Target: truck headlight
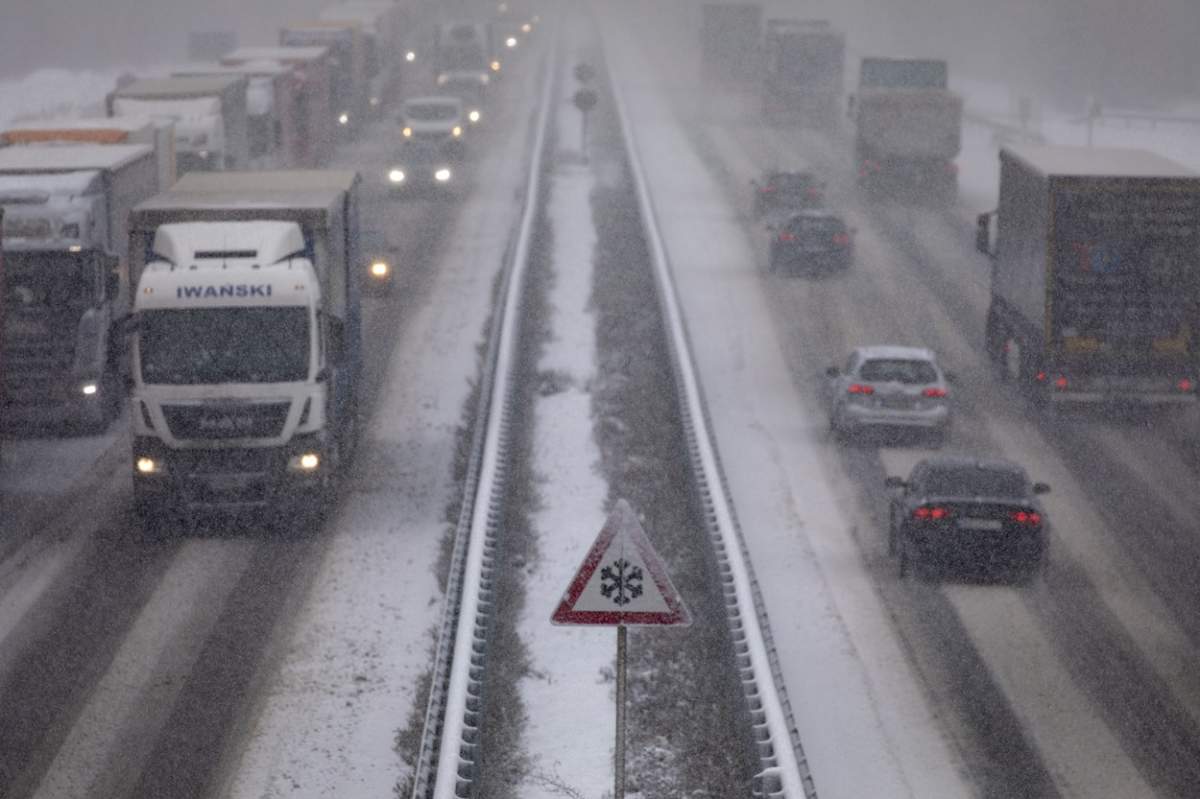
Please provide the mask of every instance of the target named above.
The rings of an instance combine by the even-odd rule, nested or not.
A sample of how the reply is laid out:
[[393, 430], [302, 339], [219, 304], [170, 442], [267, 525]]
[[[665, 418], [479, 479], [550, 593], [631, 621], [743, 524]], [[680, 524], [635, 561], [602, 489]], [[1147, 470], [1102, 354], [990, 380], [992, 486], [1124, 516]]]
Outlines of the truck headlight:
[[444, 167], [435, 171], [434, 176], [435, 180], [443, 183], [449, 181], [452, 175], [450, 169]]
[[390, 182], [398, 184], [404, 182], [406, 178], [404, 171], [400, 169], [392, 169], [388, 174], [388, 178]]
[[373, 277], [381, 279], [386, 278], [390, 271], [388, 263], [380, 258], [372, 262], [370, 266], [370, 272]]
[[135, 462], [135, 467], [139, 475], [156, 475], [165, 473], [165, 465], [153, 458], [148, 456], [139, 456]]
[[320, 467], [321, 459], [318, 453], [309, 451], [293, 456], [289, 460], [288, 466], [290, 470], [294, 471], [310, 473], [315, 471]]

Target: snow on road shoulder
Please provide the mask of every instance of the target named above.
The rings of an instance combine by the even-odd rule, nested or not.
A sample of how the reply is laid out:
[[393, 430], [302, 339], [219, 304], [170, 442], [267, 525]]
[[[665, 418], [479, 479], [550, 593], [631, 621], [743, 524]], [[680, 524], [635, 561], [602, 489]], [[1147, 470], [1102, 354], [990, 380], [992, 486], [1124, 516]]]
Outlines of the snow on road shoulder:
[[[595, 321], [589, 302], [596, 235], [591, 219], [590, 197], [595, 181], [590, 169], [576, 163], [561, 163], [552, 176], [547, 214], [554, 242], [551, 257], [555, 276], [548, 297], [550, 338], [539, 364], [539, 372], [552, 375], [559, 392], [539, 398], [534, 415], [534, 470], [540, 481], [541, 508], [533, 517], [539, 556], [526, 579], [526, 604], [517, 629], [530, 654], [531, 675], [520, 682], [521, 694], [530, 722], [525, 728], [524, 743], [531, 767], [518, 793], [525, 799], [551, 799], [564, 795], [560, 786], [568, 785], [582, 797], [599, 797], [602, 786], [610, 786], [615, 706], [610, 684], [604, 675], [612, 669], [616, 633], [610, 628], [552, 627], [548, 618], [603, 523], [607, 484], [599, 472], [600, 453], [592, 432], [590, 384], [596, 368]], [[558, 114], [558, 142], [569, 148], [579, 141], [575, 114]]]

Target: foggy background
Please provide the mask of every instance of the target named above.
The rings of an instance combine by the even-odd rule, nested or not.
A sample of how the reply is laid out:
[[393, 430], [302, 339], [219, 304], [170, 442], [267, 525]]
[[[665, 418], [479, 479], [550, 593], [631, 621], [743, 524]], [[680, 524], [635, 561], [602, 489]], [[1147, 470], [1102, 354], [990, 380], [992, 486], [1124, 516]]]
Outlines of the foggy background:
[[[849, 30], [850, 74], [861, 55], [943, 56], [949, 59], [951, 73], [1006, 80], [1017, 90], [1033, 90], [1067, 109], [1082, 109], [1089, 95], [1109, 104], [1131, 107], [1181, 102], [1195, 98], [1200, 81], [1200, 0], [954, 0], [814, 0], [787, 2], [763, 1], [765, 16], [828, 17]], [[235, 29], [244, 44], [273, 43], [282, 21], [309, 19], [333, 0], [4, 0], [0, 26], [0, 78], [14, 78], [41, 68], [133, 67], [185, 61], [188, 30]]]

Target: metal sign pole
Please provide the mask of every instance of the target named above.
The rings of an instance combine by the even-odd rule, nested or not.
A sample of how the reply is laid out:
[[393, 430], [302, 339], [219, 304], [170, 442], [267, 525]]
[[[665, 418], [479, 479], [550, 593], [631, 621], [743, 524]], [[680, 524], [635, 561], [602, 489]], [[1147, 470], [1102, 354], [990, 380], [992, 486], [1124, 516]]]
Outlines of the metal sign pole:
[[615, 774], [614, 799], [624, 799], [624, 789], [625, 781], [624, 776], [625, 764], [624, 749], [625, 727], [626, 681], [626, 627], [618, 624], [617, 631], [616, 735], [615, 754]]

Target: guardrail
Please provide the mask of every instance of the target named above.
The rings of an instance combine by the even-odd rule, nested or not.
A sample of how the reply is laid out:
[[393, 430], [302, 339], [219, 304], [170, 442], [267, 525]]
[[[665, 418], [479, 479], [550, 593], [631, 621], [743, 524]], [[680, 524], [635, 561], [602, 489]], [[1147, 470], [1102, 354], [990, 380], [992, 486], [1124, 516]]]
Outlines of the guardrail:
[[492, 576], [499, 515], [503, 505], [515, 362], [519, 340], [519, 300], [523, 293], [531, 235], [541, 195], [541, 174], [550, 107], [550, 93], [556, 76], [557, 50], [542, 62], [545, 78], [533, 134], [533, 144], [518, 234], [506, 250], [501, 304], [497, 307], [489, 334], [462, 506], [456, 528], [450, 571], [420, 749], [413, 777], [413, 799], [446, 799], [470, 796], [477, 771], [480, 740], [479, 719], [482, 709], [482, 687], [493, 608]]
[[730, 500], [713, 439], [705, 403], [693, 363], [690, 344], [674, 284], [669, 256], [659, 233], [654, 200], [648, 188], [620, 85], [608, 71], [634, 180], [644, 231], [650, 252], [680, 400], [680, 413], [686, 436], [695, 483], [705, 514], [705, 523], [717, 558], [728, 621], [761, 769], [751, 790], [754, 796], [788, 799], [816, 799], [816, 790], [808, 768], [788, 698], [783, 689], [782, 675], [761, 594]]

